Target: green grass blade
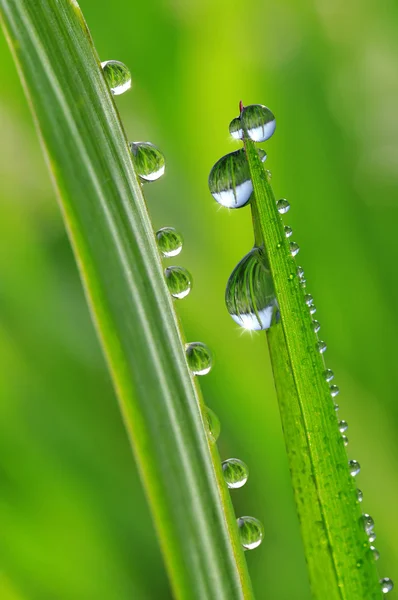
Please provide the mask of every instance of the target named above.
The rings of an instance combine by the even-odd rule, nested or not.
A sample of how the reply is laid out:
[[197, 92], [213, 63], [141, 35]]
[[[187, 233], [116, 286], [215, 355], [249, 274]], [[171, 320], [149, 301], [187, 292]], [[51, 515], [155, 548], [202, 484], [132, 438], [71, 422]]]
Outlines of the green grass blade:
[[297, 274], [297, 265], [289, 250], [289, 242], [285, 236], [282, 219], [277, 210], [275, 198], [264, 166], [259, 157], [255, 143], [245, 138], [244, 144], [254, 190], [252, 205], [256, 243], [263, 241], [275, 287], [281, 318], [280, 323], [272, 326], [267, 335], [296, 502], [313, 596], [320, 600], [372, 600], [382, 598], [375, 562], [361, 520], [360, 506], [357, 502], [355, 480], [349, 475], [347, 455], [338, 427], [336, 413], [328, 385], [323, 376], [325, 368], [323, 357], [315, 347], [318, 339], [312, 328], [312, 321]]
[[186, 363], [182, 340], [173, 306], [165, 283], [152, 229], [139, 183], [134, 172], [124, 133], [110, 93], [105, 83], [97, 56], [76, 0], [0, 0], [3, 27], [15, 59], [38, 127], [93, 316], [116, 388], [127, 431], [132, 444], [151, 508], [176, 597], [184, 599], [229, 599], [253, 598], [228, 491], [223, 480], [217, 450], [205, 431], [202, 401]]

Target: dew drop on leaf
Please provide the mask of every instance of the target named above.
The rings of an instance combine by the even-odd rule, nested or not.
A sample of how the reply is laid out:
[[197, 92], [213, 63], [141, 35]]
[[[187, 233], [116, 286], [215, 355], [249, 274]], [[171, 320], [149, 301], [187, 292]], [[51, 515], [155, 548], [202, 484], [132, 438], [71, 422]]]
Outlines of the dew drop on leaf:
[[294, 242], [290, 242], [289, 247], [291, 255], [294, 257], [297, 255], [300, 249], [298, 244]]
[[170, 292], [173, 297], [177, 299], [181, 299], [187, 296], [191, 290], [192, 285], [192, 281], [191, 276], [187, 269], [183, 267], [175, 266], [170, 266], [165, 269], [165, 276], [167, 285]]
[[270, 109], [265, 106], [258, 104], [255, 104], [244, 107], [240, 116], [242, 126], [247, 137], [256, 142], [263, 142], [269, 139], [275, 131], [276, 125], [276, 121], [274, 116]]
[[392, 591], [394, 587], [393, 581], [389, 578], [384, 578], [380, 580], [380, 584], [381, 590], [384, 594], [388, 593]]
[[277, 209], [280, 214], [284, 214], [288, 212], [290, 209], [290, 203], [285, 199], [281, 199], [277, 201]]
[[380, 556], [380, 554], [378, 550], [377, 550], [375, 546], [371, 545], [370, 548], [370, 550], [373, 554], [374, 560], [379, 560]]
[[363, 492], [358, 488], [356, 492], [357, 494], [357, 501], [361, 503], [363, 500]]
[[242, 487], [247, 481], [249, 474], [248, 468], [246, 464], [239, 459], [232, 458], [226, 460], [222, 462], [222, 467], [224, 478], [227, 484], [228, 488], [235, 489]]
[[293, 231], [291, 227], [290, 226], [286, 226], [284, 227], [285, 235], [288, 239], [293, 233]]
[[221, 427], [219, 419], [212, 409], [206, 407], [205, 409], [206, 413], [205, 413], [208, 429], [209, 435], [213, 442], [216, 442], [218, 439], [221, 431]]
[[210, 191], [213, 196], [218, 203], [227, 208], [240, 208], [244, 206], [248, 203], [253, 190], [249, 169], [244, 150], [241, 149], [224, 156], [214, 165], [210, 173], [208, 182]]
[[183, 239], [181, 234], [171, 227], [163, 227], [156, 232], [156, 239], [159, 250], [163, 256], [167, 258], [177, 256], [181, 252], [183, 244]]
[[319, 321], [315, 320], [312, 323], [312, 327], [314, 332], [317, 333], [319, 332], [321, 327]]
[[340, 391], [339, 387], [335, 385], [331, 385], [329, 389], [330, 389], [330, 394], [332, 398], [336, 397], [340, 392]]
[[334, 374], [332, 370], [330, 369], [326, 369], [324, 372], [324, 377], [327, 382], [329, 382], [334, 379]]
[[348, 428], [348, 423], [344, 420], [340, 420], [338, 424], [339, 430], [342, 433], [346, 432]]
[[253, 517], [248, 516], [244, 516], [237, 519], [241, 544], [245, 550], [251, 550], [257, 548], [261, 543], [264, 536], [264, 528], [261, 522], [257, 519]]
[[352, 476], [356, 476], [358, 475], [360, 471], [360, 467], [359, 463], [355, 460], [350, 460], [349, 463], [349, 469], [350, 473]]
[[210, 350], [204, 343], [200, 342], [193, 342], [185, 345], [185, 349], [188, 365], [191, 371], [195, 375], [200, 375], [200, 376], [208, 374], [212, 368], [213, 360], [212, 354]]
[[365, 531], [368, 536], [373, 532], [375, 524], [373, 519], [370, 515], [365, 513], [361, 516], [363, 525]]
[[118, 95], [122, 94], [131, 88], [131, 75], [129, 70], [125, 64], [119, 61], [113, 60], [101, 62], [101, 65], [105, 79], [113, 95]]
[[320, 340], [316, 345], [317, 350], [321, 353], [324, 353], [326, 351], [327, 347], [326, 343], [325, 342]]
[[314, 300], [313, 299], [312, 295], [308, 294], [307, 293], [304, 297], [305, 303], [309, 306], [313, 305]]
[[154, 181], [160, 178], [165, 173], [165, 160], [164, 156], [156, 146], [149, 142], [133, 142], [129, 144], [135, 169], [140, 179], [145, 183]]

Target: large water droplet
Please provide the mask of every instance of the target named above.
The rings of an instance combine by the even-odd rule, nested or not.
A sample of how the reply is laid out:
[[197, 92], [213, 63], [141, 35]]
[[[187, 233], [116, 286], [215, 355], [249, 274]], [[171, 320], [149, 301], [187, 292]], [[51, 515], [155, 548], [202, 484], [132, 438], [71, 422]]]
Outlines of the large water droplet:
[[253, 187], [244, 149], [241, 149], [223, 156], [213, 167], [209, 176], [209, 188], [211, 193], [217, 202], [223, 206], [229, 208], [238, 208], [242, 207], [248, 203], [253, 190]]
[[293, 233], [293, 231], [291, 227], [290, 226], [286, 226], [284, 227], [285, 235], [288, 239]]
[[221, 427], [219, 419], [212, 409], [205, 407], [206, 412], [205, 414], [208, 427], [208, 431], [211, 439], [215, 442], [218, 440], [221, 431]]
[[191, 290], [192, 284], [192, 279], [190, 274], [187, 269], [177, 266], [171, 266], [165, 269], [165, 276], [167, 285], [170, 292], [173, 297], [177, 299], [181, 299], [187, 296]]
[[177, 256], [181, 252], [183, 243], [183, 239], [180, 233], [171, 227], [163, 227], [156, 232], [156, 238], [158, 247], [162, 255], [167, 258]]
[[329, 389], [330, 389], [330, 394], [332, 398], [336, 397], [340, 392], [340, 391], [339, 387], [335, 385], [331, 385]]
[[363, 526], [365, 531], [368, 536], [373, 532], [375, 524], [373, 519], [370, 515], [366, 513], [362, 515], [362, 520]]
[[348, 423], [344, 420], [340, 420], [338, 425], [339, 427], [339, 431], [342, 433], [346, 432], [348, 428]]
[[248, 516], [244, 516], [237, 519], [241, 543], [245, 550], [251, 550], [257, 548], [261, 543], [264, 536], [264, 528], [261, 522], [257, 519], [253, 517]]
[[276, 311], [276, 302], [273, 282], [264, 250], [255, 246], [240, 262], [231, 274], [227, 284], [225, 299], [228, 312], [237, 324], [248, 330], [260, 330], [270, 328]]
[[349, 463], [349, 471], [352, 476], [356, 476], [359, 474], [360, 470], [360, 464], [355, 460], [350, 460]]
[[119, 61], [113, 60], [101, 62], [101, 65], [105, 79], [113, 95], [118, 95], [122, 94], [131, 88], [131, 75], [129, 70], [125, 64]]
[[246, 482], [248, 478], [249, 474], [248, 468], [246, 464], [242, 461], [236, 458], [232, 458], [226, 460], [222, 462], [222, 467], [224, 478], [227, 484], [228, 488], [235, 489], [242, 487]]
[[277, 209], [279, 213], [279, 214], [283, 214], [287, 213], [290, 209], [290, 203], [285, 199], [281, 199], [277, 201]]
[[326, 369], [324, 372], [324, 376], [326, 381], [329, 382], [334, 379], [334, 374], [332, 370], [330, 369]]
[[370, 551], [373, 553], [374, 559], [375, 561], [379, 560], [380, 556], [380, 554], [378, 550], [377, 550], [375, 546], [371, 545], [370, 547]]
[[133, 142], [129, 144], [135, 169], [140, 179], [144, 182], [151, 182], [160, 178], [165, 173], [165, 160], [164, 156], [156, 146], [149, 142]]
[[324, 341], [320, 340], [316, 345], [317, 350], [321, 353], [324, 353], [326, 351], [327, 347], [326, 343]]
[[211, 369], [213, 361], [212, 353], [208, 347], [204, 344], [200, 342], [191, 342], [193, 343], [186, 344], [185, 348], [187, 361], [191, 372], [195, 375], [204, 375], [208, 374]]
[[294, 242], [290, 242], [289, 246], [290, 252], [293, 257], [297, 255], [300, 249], [298, 244]]
[[357, 499], [359, 503], [360, 501], [360, 504], [363, 500], [363, 492], [358, 488], [356, 492], [357, 494]]
[[229, 129], [230, 134], [234, 139], [238, 140], [243, 139], [243, 132], [242, 125], [240, 117], [236, 117], [230, 122]]
[[380, 584], [381, 590], [383, 593], [387, 593], [391, 592], [394, 588], [394, 586], [393, 581], [389, 578], [384, 578], [380, 580]]
[[255, 104], [244, 107], [241, 113], [241, 122], [244, 130], [250, 139], [256, 142], [263, 142], [270, 138], [274, 133], [276, 126], [276, 121], [274, 116], [270, 109], [265, 106], [259, 104]]

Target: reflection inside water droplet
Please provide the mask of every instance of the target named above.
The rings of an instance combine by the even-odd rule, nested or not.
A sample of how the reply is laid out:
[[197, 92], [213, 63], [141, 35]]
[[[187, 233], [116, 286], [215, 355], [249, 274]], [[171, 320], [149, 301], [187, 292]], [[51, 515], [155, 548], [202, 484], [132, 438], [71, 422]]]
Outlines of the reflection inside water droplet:
[[165, 160], [164, 156], [156, 146], [149, 142], [133, 142], [129, 144], [135, 169], [140, 179], [145, 183], [154, 181], [160, 178], [165, 173]]
[[358, 475], [360, 471], [360, 467], [359, 463], [355, 460], [350, 460], [349, 463], [349, 470], [351, 475], [354, 476]]
[[131, 88], [131, 75], [129, 70], [125, 64], [119, 61], [113, 60], [101, 62], [101, 65], [105, 79], [113, 95], [118, 95], [122, 94]]
[[290, 242], [289, 246], [290, 252], [293, 257], [297, 255], [300, 249], [298, 244], [294, 242]]
[[181, 252], [183, 244], [183, 239], [180, 233], [171, 227], [163, 227], [156, 232], [156, 239], [159, 250], [163, 256], [167, 258], [177, 256]]
[[242, 461], [235, 458], [225, 460], [222, 464], [222, 467], [224, 478], [227, 484], [228, 488], [235, 489], [242, 487], [247, 481], [249, 473], [247, 465]]
[[259, 104], [255, 104], [244, 107], [240, 117], [243, 128], [249, 138], [256, 142], [261, 142], [265, 141], [271, 137], [275, 131], [276, 125], [276, 121], [274, 116], [270, 109], [265, 106]]
[[248, 203], [253, 190], [249, 169], [244, 150], [241, 149], [223, 156], [213, 167], [209, 176], [209, 188], [211, 193], [217, 202], [223, 206], [229, 208], [239, 208], [244, 206]]
[[165, 277], [168, 288], [172, 296], [177, 299], [181, 299], [187, 296], [191, 290], [192, 285], [191, 281], [192, 281], [190, 273], [185, 268], [177, 266], [171, 266], [165, 269]]
[[334, 379], [334, 374], [332, 370], [328, 369], [327, 368], [324, 372], [324, 376], [326, 381], [329, 382]]
[[212, 354], [209, 348], [204, 344], [200, 342], [191, 342], [193, 343], [186, 344], [185, 348], [187, 361], [190, 369], [193, 374], [202, 376], [208, 374], [210, 371], [212, 366], [213, 360]]
[[316, 346], [317, 350], [321, 353], [324, 353], [326, 351], [327, 347], [326, 343], [323, 341], [321, 340], [317, 342]]
[[257, 519], [253, 517], [248, 516], [244, 516], [237, 519], [237, 521], [241, 543], [245, 550], [251, 550], [257, 548], [261, 543], [264, 536], [264, 528], [261, 522]]
[[285, 235], [288, 238], [292, 235], [293, 231], [291, 227], [287, 226], [284, 227]]
[[389, 578], [384, 578], [380, 580], [380, 583], [381, 591], [386, 594], [392, 591], [394, 587], [393, 581]]
[[230, 134], [234, 139], [239, 140], [243, 138], [243, 131], [241, 122], [240, 117], [236, 117], [230, 122], [229, 129]]
[[[277, 201], [277, 209], [279, 213], [279, 214], [283, 214], [287, 213], [290, 209], [290, 203], [285, 199], [281, 199]], [[286, 233], [286, 229], [285, 227], [285, 231]]]

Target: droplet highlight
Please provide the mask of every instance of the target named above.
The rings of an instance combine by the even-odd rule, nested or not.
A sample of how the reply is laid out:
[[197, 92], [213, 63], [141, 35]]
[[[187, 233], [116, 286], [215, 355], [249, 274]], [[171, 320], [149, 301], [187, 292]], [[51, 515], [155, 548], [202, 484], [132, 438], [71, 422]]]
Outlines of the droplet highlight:
[[275, 117], [268, 107], [258, 104], [250, 105], [243, 108], [240, 117], [244, 132], [246, 133], [247, 137], [256, 142], [263, 142], [269, 139], [274, 134], [276, 126], [276, 122]]
[[360, 472], [360, 464], [355, 460], [350, 460], [349, 463], [349, 471], [352, 477], [357, 476]]
[[248, 467], [244, 462], [239, 459], [233, 458], [226, 460], [222, 462], [223, 475], [229, 489], [236, 489], [240, 488], [246, 484], [249, 474]]
[[279, 213], [279, 214], [283, 214], [287, 213], [290, 209], [290, 203], [285, 199], [281, 199], [277, 201], [277, 209]]
[[135, 169], [142, 182], [146, 183], [155, 181], [163, 175], [165, 171], [165, 160], [164, 156], [158, 148], [153, 144], [149, 142], [133, 142], [129, 144]]
[[159, 250], [164, 258], [168, 258], [176, 256], [181, 252], [183, 244], [183, 239], [181, 234], [171, 227], [163, 227], [156, 232], [156, 239]]
[[273, 282], [264, 250], [255, 246], [237, 265], [229, 278], [226, 289], [225, 299], [227, 310], [236, 323], [247, 330], [260, 330], [269, 329], [273, 322], [277, 307]]
[[125, 64], [119, 61], [111, 60], [101, 62], [102, 69], [106, 82], [114, 96], [122, 94], [131, 88], [131, 75], [129, 70]]
[[393, 581], [389, 578], [384, 578], [380, 580], [380, 584], [381, 590], [384, 594], [391, 592], [394, 588], [394, 586]]
[[248, 516], [244, 516], [237, 519], [237, 521], [241, 543], [245, 550], [251, 550], [257, 548], [261, 543], [263, 539], [264, 535], [264, 528], [261, 522], [257, 519], [253, 517]]
[[373, 530], [369, 535], [368, 538], [370, 543], [371, 543], [375, 542], [376, 538], [376, 534]]
[[188, 295], [191, 290], [192, 286], [192, 279], [190, 274], [187, 269], [177, 266], [171, 266], [166, 268], [164, 272], [167, 285], [170, 292], [173, 298], [180, 299], [184, 298]]
[[290, 226], [286, 226], [284, 227], [285, 235], [288, 239], [293, 233], [293, 231], [291, 227]]
[[213, 360], [212, 354], [209, 348], [204, 344], [200, 342], [193, 342], [185, 345], [185, 349], [188, 365], [191, 371], [195, 375], [202, 376], [208, 374], [212, 368]]

